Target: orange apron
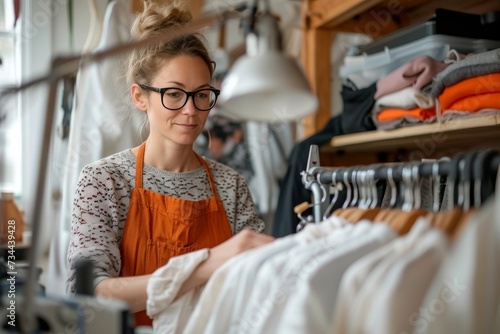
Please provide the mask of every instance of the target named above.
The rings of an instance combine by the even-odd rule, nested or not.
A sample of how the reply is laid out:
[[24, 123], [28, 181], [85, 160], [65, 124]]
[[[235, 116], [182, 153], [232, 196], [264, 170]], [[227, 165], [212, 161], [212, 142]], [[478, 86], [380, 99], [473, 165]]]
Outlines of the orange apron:
[[[140, 147], [137, 155], [135, 187], [132, 191], [129, 209], [124, 230], [120, 249], [122, 264], [120, 277], [150, 274], [168, 262], [170, 258], [201, 249], [214, 247], [233, 236], [222, 202], [218, 196], [210, 169], [204, 159], [197, 155], [199, 161], [203, 164], [208, 176], [213, 197], [197, 201], [186, 200], [156, 193], [142, 188], [143, 167], [145, 147], [145, 142]], [[150, 327], [153, 323], [144, 310], [135, 314], [135, 326], [145, 325]]]

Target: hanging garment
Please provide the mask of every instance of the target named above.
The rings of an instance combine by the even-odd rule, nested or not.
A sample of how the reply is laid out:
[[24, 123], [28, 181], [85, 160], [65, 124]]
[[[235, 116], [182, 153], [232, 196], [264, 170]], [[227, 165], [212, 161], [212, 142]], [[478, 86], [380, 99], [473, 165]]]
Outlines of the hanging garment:
[[[245, 303], [245, 298], [251, 295], [253, 279], [256, 272], [255, 269], [251, 270], [247, 270], [247, 264], [252, 268], [257, 267], [275, 253], [286, 252], [295, 246], [296, 240], [290, 237], [279, 239], [266, 249], [245, 252], [245, 255], [236, 257], [227, 262], [227, 265], [220, 268], [214, 273], [205, 287], [201, 295], [199, 300], [196, 304], [190, 319], [182, 333], [230, 333], [235, 331], [229, 329], [234, 327], [232, 316], [233, 308], [241, 308]], [[219, 320], [224, 318], [224, 322]]]
[[[65, 161], [56, 162], [57, 166], [61, 168], [62, 188], [62, 198], [60, 218], [50, 246], [46, 292], [53, 295], [65, 295], [64, 289], [67, 273], [66, 260], [67, 256], [75, 190], [80, 173], [84, 166], [97, 160], [130, 147], [134, 147], [141, 143], [139, 134], [142, 121], [139, 114], [132, 116], [132, 111], [125, 102], [127, 98], [123, 94], [128, 94], [128, 90], [123, 84], [124, 80], [120, 77], [122, 67], [119, 58], [111, 58], [97, 64], [90, 65], [80, 70], [77, 75], [75, 96], [71, 118], [67, 152], [65, 156]], [[127, 42], [130, 38], [130, 29], [133, 22], [133, 17], [128, 6], [124, 2], [112, 1], [107, 5], [104, 17], [104, 26], [99, 44], [95, 51], [102, 50]]]
[[[212, 193], [212, 197], [198, 201], [189, 201], [174, 197], [164, 195], [144, 189], [142, 185], [145, 142], [140, 146], [137, 156], [137, 167], [135, 187], [132, 194], [120, 250], [122, 264], [120, 276], [124, 277], [150, 274], [168, 262], [170, 258], [205, 248], [211, 248], [231, 238], [232, 232], [222, 202], [218, 196], [211, 171], [205, 161], [197, 155], [205, 169], [209, 179]], [[146, 314], [146, 310], [135, 314], [136, 325], [151, 325], [152, 321]], [[150, 315], [156, 320], [156, 313], [151, 310]], [[154, 326], [156, 331], [162, 323], [158, 322]]]
[[[332, 326], [332, 318], [333, 310], [337, 297], [339, 284], [343, 274], [348, 267], [358, 259], [382, 246], [397, 237], [397, 233], [392, 228], [385, 224], [373, 224], [369, 221], [364, 220], [355, 224], [354, 232], [359, 230], [359, 234], [352, 234], [353, 238], [347, 238], [333, 247], [328, 246], [312, 256], [306, 256], [300, 265], [289, 266], [285, 267], [281, 288], [277, 291], [273, 291], [272, 296], [280, 295], [279, 302], [271, 308], [267, 308], [272, 312], [262, 315], [264, 326], [258, 326], [256, 333], [328, 333]], [[289, 282], [297, 282], [293, 287]]]
[[408, 234], [398, 238], [355, 262], [351, 266], [345, 273], [340, 284], [339, 290], [339, 294], [334, 311], [333, 322], [333, 333], [347, 333], [354, 332], [359, 325], [360, 319], [365, 319], [369, 304], [373, 300], [372, 295], [378, 289], [378, 285], [387, 268], [398, 259], [398, 255], [408, 251], [418, 240], [418, 238], [430, 228], [430, 223], [418, 220]]
[[[484, 205], [466, 224], [446, 255], [440, 268], [426, 294], [418, 312], [412, 316], [413, 334], [428, 333], [500, 333], [499, 311], [500, 297], [500, 226], [500, 193], [492, 197]], [[500, 168], [497, 177], [496, 190], [500, 189]]]
[[[336, 217], [321, 224], [309, 225], [300, 233], [291, 235], [281, 238], [270, 244], [250, 252], [246, 252], [247, 256], [240, 256], [215, 272], [208, 282], [184, 332], [189, 333], [232, 333], [236, 332], [246, 308], [251, 305], [250, 299], [261, 293], [265, 287], [273, 283], [268, 278], [276, 276], [268, 276], [260, 283], [257, 276], [261, 271], [271, 260], [284, 254], [289, 258], [297, 247], [303, 246], [327, 235], [332, 231], [345, 226], [347, 222]], [[225, 319], [222, 323], [219, 319]]]
[[302, 282], [301, 275], [307, 271], [313, 263], [315, 258], [329, 250], [351, 241], [368, 232], [370, 227], [364, 224], [347, 224], [343, 228], [335, 230], [324, 237], [314, 241], [310, 244], [295, 248], [290, 251], [281, 268], [281, 271], [274, 276], [270, 287], [265, 288], [268, 292], [266, 295], [260, 294], [265, 299], [252, 303], [241, 320], [238, 328], [238, 332], [245, 333], [267, 333], [268, 329], [271, 333], [275, 333], [286, 306], [285, 304], [288, 295], [297, 289], [298, 285]]
[[366, 318], [362, 320], [363, 326], [362, 334], [371, 331], [375, 328], [383, 333], [392, 334], [398, 334], [404, 332], [410, 333], [412, 329], [411, 323], [412, 315], [418, 311], [424, 296], [436, 273], [448, 248], [448, 238], [443, 231], [434, 228], [425, 232], [414, 245], [411, 250], [401, 255], [398, 259], [386, 272], [379, 285], [372, 296], [370, 307]]
[[[161, 332], [170, 333], [202, 333], [211, 317], [219, 320], [220, 314], [228, 324], [236, 322], [229, 315], [234, 315], [240, 320], [240, 313], [238, 309], [244, 307], [253, 287], [253, 276], [262, 262], [269, 258], [276, 253], [287, 253], [290, 248], [301, 241], [312, 240], [323, 236], [330, 231], [347, 223], [336, 219], [328, 224], [308, 226], [302, 233], [291, 235], [264, 246], [244, 252], [230, 259], [213, 273], [206, 285], [202, 285], [191, 290], [174, 300], [181, 286], [198, 264], [205, 260], [209, 253], [205, 250], [196, 251], [180, 257], [174, 257], [167, 264], [154, 272], [148, 284], [148, 299], [147, 308], [148, 314], [157, 313], [156, 317], [161, 324]], [[213, 305], [217, 299], [224, 299], [223, 310]], [[232, 288], [239, 288], [236, 292]], [[229, 292], [229, 296], [224, 292]], [[228, 307], [231, 312], [227, 311]]]

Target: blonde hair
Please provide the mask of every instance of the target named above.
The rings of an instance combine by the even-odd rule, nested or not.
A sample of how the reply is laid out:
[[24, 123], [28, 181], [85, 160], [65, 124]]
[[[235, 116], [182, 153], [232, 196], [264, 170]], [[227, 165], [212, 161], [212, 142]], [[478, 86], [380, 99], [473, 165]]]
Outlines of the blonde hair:
[[[211, 79], [214, 71], [214, 64], [204, 43], [205, 39], [200, 33], [191, 33], [173, 39], [169, 41], [151, 45], [141, 49], [133, 50], [129, 55], [126, 64], [126, 74], [127, 82], [129, 86], [135, 83], [140, 83], [149, 84], [157, 72], [162, 61], [182, 55], [191, 56], [198, 56], [205, 62], [209, 70]], [[190, 22], [192, 18], [190, 11], [179, 6], [177, 1], [171, 4], [165, 5], [160, 5], [156, 4], [152, 1], [145, 1], [143, 12], [138, 15], [131, 29], [132, 40], [139, 40], [171, 31]]]

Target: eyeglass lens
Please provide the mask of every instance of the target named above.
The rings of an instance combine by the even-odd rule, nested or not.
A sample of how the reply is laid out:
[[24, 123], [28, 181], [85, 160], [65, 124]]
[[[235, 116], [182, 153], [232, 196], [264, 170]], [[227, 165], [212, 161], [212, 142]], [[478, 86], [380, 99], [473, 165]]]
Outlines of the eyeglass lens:
[[[163, 97], [163, 103], [166, 108], [171, 109], [180, 109], [186, 104], [188, 97], [187, 93], [182, 90], [174, 88], [169, 88], [164, 92]], [[196, 91], [193, 97], [194, 104], [197, 109], [202, 110], [208, 110], [212, 108], [215, 104], [216, 100], [216, 94], [211, 90], [208, 89]]]

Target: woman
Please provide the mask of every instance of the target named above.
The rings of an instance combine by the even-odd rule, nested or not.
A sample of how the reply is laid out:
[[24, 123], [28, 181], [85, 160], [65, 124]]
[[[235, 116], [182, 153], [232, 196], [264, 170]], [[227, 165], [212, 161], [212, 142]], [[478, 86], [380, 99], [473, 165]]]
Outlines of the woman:
[[[134, 51], [128, 59], [127, 76], [133, 102], [138, 109], [145, 112], [149, 126], [149, 136], [142, 145], [107, 157], [84, 167], [76, 190], [68, 260], [69, 273], [67, 283], [68, 293], [75, 293], [75, 263], [81, 259], [90, 259], [94, 265], [94, 280], [95, 294], [125, 300], [136, 315], [136, 325], [151, 325], [151, 319], [144, 313], [147, 298], [146, 289], [150, 274], [167, 263], [170, 258], [204, 248], [210, 248], [210, 255], [182, 285], [178, 296], [207, 281], [213, 271], [231, 257], [246, 250], [266, 244], [274, 238], [257, 233], [263, 230], [263, 222], [258, 218], [244, 178], [229, 167], [201, 157], [194, 152], [193, 144], [204, 128], [210, 109], [214, 107], [219, 91], [210, 86], [214, 66], [199, 35], [190, 34], [171, 41]], [[146, 8], [137, 18], [132, 29], [133, 38], [142, 39], [174, 29], [192, 20], [190, 13], [174, 6], [159, 6], [146, 2]]]

